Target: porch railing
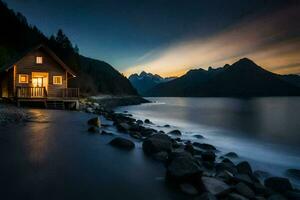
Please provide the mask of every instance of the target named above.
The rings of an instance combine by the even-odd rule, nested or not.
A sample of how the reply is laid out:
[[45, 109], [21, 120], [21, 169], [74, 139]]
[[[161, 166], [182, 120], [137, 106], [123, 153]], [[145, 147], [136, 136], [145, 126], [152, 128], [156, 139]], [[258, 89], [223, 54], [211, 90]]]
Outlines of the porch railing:
[[66, 99], [71, 98], [79, 98], [79, 88], [66, 88], [54, 90], [47, 93], [47, 89], [46, 91], [45, 87], [17, 87], [17, 98], [60, 98]]
[[64, 88], [66, 89], [62, 89], [62, 97], [65, 98], [78, 98], [79, 96], [79, 88]]
[[20, 98], [43, 98], [47, 97], [47, 93], [46, 92], [45, 87], [17, 87], [17, 97]]

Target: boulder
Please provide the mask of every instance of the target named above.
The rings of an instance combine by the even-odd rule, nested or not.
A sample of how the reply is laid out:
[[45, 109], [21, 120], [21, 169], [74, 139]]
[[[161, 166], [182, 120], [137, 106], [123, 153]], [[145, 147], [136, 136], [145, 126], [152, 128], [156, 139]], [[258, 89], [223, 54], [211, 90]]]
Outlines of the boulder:
[[253, 183], [252, 179], [251, 178], [248, 174], [241, 174], [237, 173], [239, 174], [235, 174], [233, 179], [232, 180], [236, 183], [241, 182], [245, 183], [249, 185], [252, 185]]
[[233, 174], [234, 175], [236, 175], [238, 173], [236, 167], [233, 163], [222, 162], [217, 164], [216, 165], [216, 171], [219, 172], [226, 170], [227, 171]]
[[181, 136], [182, 135], [180, 131], [178, 130], [173, 130], [167, 133], [171, 135]]
[[193, 136], [198, 139], [203, 139], [205, 137], [203, 136], [198, 134]]
[[93, 133], [100, 133], [100, 129], [98, 127], [94, 126], [90, 126], [88, 129], [88, 132]]
[[216, 196], [223, 195], [227, 194], [231, 189], [226, 183], [216, 178], [208, 177], [202, 177], [202, 181], [204, 188], [204, 190]]
[[109, 142], [110, 145], [123, 149], [128, 150], [132, 150], [135, 146], [135, 144], [131, 141], [127, 139], [119, 137], [115, 138]]
[[243, 161], [236, 165], [236, 167], [239, 173], [244, 174], [252, 174], [252, 169], [250, 165], [247, 161]]
[[196, 147], [206, 150], [216, 150], [216, 148], [212, 145], [204, 143], [201, 143], [195, 142], [192, 144]]
[[195, 200], [217, 200], [217, 198], [215, 196], [208, 192], [205, 192], [201, 194], [201, 195], [194, 199]]
[[152, 122], [148, 119], [146, 119], [145, 118], [144, 123], [149, 124]]
[[128, 124], [124, 122], [117, 124], [117, 126], [116, 126], [118, 130], [118, 131], [127, 132], [129, 130], [131, 126]]
[[203, 161], [214, 162], [216, 157], [215, 153], [211, 151], [205, 151], [207, 152], [203, 152], [201, 153], [202, 159]]
[[300, 170], [298, 169], [290, 169], [286, 170], [286, 173], [289, 177], [294, 178], [300, 180]]
[[227, 199], [230, 200], [248, 200], [248, 198], [242, 196], [242, 195], [235, 193], [231, 193], [229, 194]]
[[282, 193], [293, 189], [291, 184], [289, 180], [289, 179], [281, 177], [269, 177], [271, 178], [267, 178], [264, 182], [265, 187], [269, 188], [276, 192]]
[[171, 160], [167, 167], [166, 180], [170, 181], [173, 183], [191, 183], [195, 184], [195, 182], [198, 183], [200, 179], [202, 174], [202, 170], [199, 164], [196, 159], [189, 155], [183, 155], [175, 157]]
[[226, 158], [225, 157], [222, 161], [222, 163], [230, 163], [231, 165], [235, 165], [234, 164], [230, 159]]
[[98, 103], [94, 102], [92, 105], [94, 109], [98, 109], [100, 106]]
[[285, 195], [288, 199], [299, 200], [300, 200], [300, 191], [296, 190], [292, 190], [294, 191], [287, 191], [285, 194]]
[[253, 190], [244, 183], [242, 182], [238, 183], [235, 187], [235, 190], [240, 194], [243, 196], [248, 198], [251, 199], [255, 197], [255, 194]]
[[196, 195], [198, 194], [198, 190], [192, 185], [187, 183], [182, 183], [184, 184], [180, 184], [180, 187], [181, 191], [185, 193], [185, 194], [192, 195]]
[[136, 132], [130, 132], [130, 134], [129, 132], [130, 136], [136, 139], [141, 139], [144, 137], [140, 134], [142, 133]]
[[184, 148], [184, 150], [185, 150], [193, 155], [194, 155], [194, 148], [192, 144], [191, 143], [187, 143]]
[[238, 158], [238, 155], [234, 152], [230, 152], [224, 155], [225, 157], [234, 158]]
[[101, 126], [101, 122], [99, 118], [100, 117], [95, 117], [90, 119], [89, 119], [87, 123], [89, 124], [87, 125], [94, 126], [100, 128]]
[[172, 148], [172, 141], [170, 137], [168, 135], [164, 134], [155, 134], [151, 136], [144, 141], [142, 147], [143, 147], [143, 151], [147, 154], [152, 154], [163, 151], [167, 152], [171, 152]]
[[143, 123], [143, 121], [142, 120], [138, 120], [135, 122], [139, 125], [142, 125]]
[[162, 152], [155, 153], [153, 156], [154, 159], [160, 161], [166, 162], [168, 159], [168, 153], [164, 151], [160, 151]]
[[164, 127], [169, 128], [171, 126], [167, 124], [165, 125], [164, 126]]

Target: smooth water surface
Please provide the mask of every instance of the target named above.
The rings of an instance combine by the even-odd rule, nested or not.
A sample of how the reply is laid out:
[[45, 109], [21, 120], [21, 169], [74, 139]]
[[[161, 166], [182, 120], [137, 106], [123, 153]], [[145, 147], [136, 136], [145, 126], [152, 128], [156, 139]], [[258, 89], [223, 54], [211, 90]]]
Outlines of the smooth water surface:
[[[231, 151], [235, 151], [241, 156], [240, 160], [245, 159], [251, 162], [255, 169], [270, 171], [274, 175], [285, 176], [285, 170], [289, 168], [296, 168], [300, 169], [300, 98], [287, 98], [279, 97], [277, 98], [262, 98], [244, 99], [222, 98], [149, 98], [153, 103], [138, 105], [119, 108], [118, 111], [122, 111], [127, 110], [136, 117], [142, 119], [148, 118], [158, 125], [171, 124], [173, 128], [178, 128], [184, 132], [184, 137], [196, 141], [210, 143], [216, 145], [221, 150], [220, 154]], [[206, 139], [195, 139], [194, 134], [202, 134]], [[299, 181], [293, 180], [295, 184], [299, 185]], [[172, 130], [161, 127], [164, 131]]]
[[[160, 163], [154, 162], [143, 154], [140, 143], [136, 142], [137, 147], [132, 151], [125, 151], [117, 149], [107, 144], [114, 136], [106, 136], [98, 134], [88, 134], [86, 122], [93, 115], [77, 112], [73, 112], [53, 110], [32, 110], [33, 114], [38, 118], [32, 122], [4, 127], [0, 127], [0, 156], [1, 160], [0, 169], [0, 191], [2, 199], [28, 199], [32, 200], [39, 199], [47, 200], [74, 199], [160, 199], [176, 199], [180, 196], [167, 188], [163, 179], [165, 172], [164, 166]], [[112, 132], [117, 135], [112, 126], [108, 131]], [[127, 137], [123, 133], [122, 137]], [[104, 123], [109, 123], [104, 120]]]

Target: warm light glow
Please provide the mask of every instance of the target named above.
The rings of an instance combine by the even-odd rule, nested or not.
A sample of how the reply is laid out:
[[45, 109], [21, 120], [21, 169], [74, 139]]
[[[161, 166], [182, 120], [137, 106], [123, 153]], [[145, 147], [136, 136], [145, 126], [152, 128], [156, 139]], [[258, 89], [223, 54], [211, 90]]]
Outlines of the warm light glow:
[[62, 76], [53, 76], [53, 84], [56, 84], [61, 85], [62, 83]]
[[24, 74], [19, 74], [19, 83], [28, 83], [28, 75]]
[[32, 78], [32, 81], [33, 87], [42, 87], [43, 85], [43, 78], [42, 77], [38, 77], [36, 78]]
[[221, 67], [228, 63], [231, 64], [244, 57], [248, 57], [261, 66], [273, 72], [285, 74], [288, 73], [300, 73], [300, 37], [296, 34], [291, 34], [291, 29], [299, 29], [291, 20], [296, 21], [300, 20], [298, 12], [300, 8], [290, 8], [267, 16], [260, 16], [253, 20], [246, 20], [222, 32], [206, 38], [188, 39], [174, 44], [168, 48], [160, 49], [157, 57], [147, 62], [147, 56], [143, 56], [141, 63], [134, 67], [128, 69], [123, 73], [128, 76], [133, 73], [138, 73], [144, 70], [152, 73], [159, 74], [166, 77], [168, 76], [181, 75], [190, 69], [197, 68], [202, 68], [206, 69], [210, 66], [217, 67]]
[[43, 57], [39, 56], [37, 56], [36, 59], [36, 63], [38, 64], [42, 64], [43, 62]]

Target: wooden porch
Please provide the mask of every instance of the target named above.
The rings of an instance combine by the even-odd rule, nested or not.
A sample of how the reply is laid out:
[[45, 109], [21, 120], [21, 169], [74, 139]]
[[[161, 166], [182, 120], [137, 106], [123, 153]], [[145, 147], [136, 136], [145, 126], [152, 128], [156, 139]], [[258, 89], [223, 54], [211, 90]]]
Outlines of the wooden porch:
[[30, 102], [34, 103], [35, 102], [39, 102], [43, 104], [45, 108], [54, 109], [64, 109], [68, 107], [70, 107], [70, 105], [76, 109], [78, 109], [79, 105], [79, 88], [65, 88], [57, 90], [57, 91], [54, 96], [53, 94], [49, 95], [45, 87], [17, 87], [16, 90], [16, 99], [18, 106], [20, 106], [22, 102]]
[[79, 88], [65, 88], [57, 90], [58, 91], [54, 94], [50, 95], [49, 96], [45, 87], [17, 87], [16, 95], [17, 99], [58, 99], [65, 100], [78, 99], [79, 97]]

